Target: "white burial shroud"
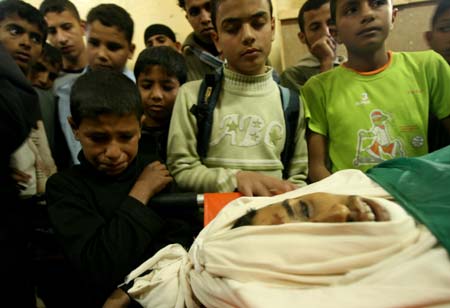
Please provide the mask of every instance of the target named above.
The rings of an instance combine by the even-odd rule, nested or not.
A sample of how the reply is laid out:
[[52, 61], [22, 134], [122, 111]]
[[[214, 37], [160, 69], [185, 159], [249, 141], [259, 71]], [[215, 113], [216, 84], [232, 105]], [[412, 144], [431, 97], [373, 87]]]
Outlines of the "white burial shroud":
[[[322, 181], [294, 191], [273, 197], [241, 198], [230, 203], [219, 214], [198, 236], [188, 253], [177, 244], [167, 246], [129, 275], [127, 281], [136, 280], [128, 293], [145, 307], [266, 307], [385, 307], [450, 306], [450, 263], [448, 255], [425, 226], [419, 225], [399, 206], [390, 200], [388, 193], [358, 170], [345, 170], [336, 173]], [[252, 208], [257, 209], [283, 200], [315, 192], [357, 195], [373, 198], [388, 209], [391, 215], [391, 222], [318, 223], [295, 223], [271, 226], [248, 226], [229, 230], [234, 221]], [[138, 278], [143, 272], [150, 269], [150, 273]]]

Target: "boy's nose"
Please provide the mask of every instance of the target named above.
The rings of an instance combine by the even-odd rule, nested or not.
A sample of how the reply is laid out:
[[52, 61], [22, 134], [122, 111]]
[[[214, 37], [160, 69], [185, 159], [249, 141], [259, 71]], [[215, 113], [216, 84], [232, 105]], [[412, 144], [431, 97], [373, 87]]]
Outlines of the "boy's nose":
[[372, 7], [369, 2], [363, 1], [362, 0], [361, 9], [361, 14], [362, 18], [361, 23], [366, 23], [370, 22], [374, 20], [374, 11]]
[[207, 24], [211, 23], [211, 14], [206, 9], [202, 8], [200, 11], [200, 20], [202, 24]]
[[347, 206], [343, 204], [335, 204], [335, 205], [326, 211], [321, 213], [313, 218], [312, 221], [315, 222], [331, 222], [335, 223], [340, 222], [344, 222], [348, 221], [349, 216], [351, 213], [350, 209]]
[[120, 158], [121, 154], [120, 146], [115, 142], [111, 142], [106, 146], [104, 154], [107, 159], [113, 162], [118, 160]]
[[152, 87], [150, 94], [151, 99], [154, 101], [161, 101], [163, 96], [161, 87], [155, 85], [155, 86]]
[[31, 49], [31, 40], [29, 36], [25, 34], [24, 33], [21, 37], [20, 42], [20, 46], [25, 49], [27, 50]]
[[47, 73], [41, 73], [38, 75], [38, 79], [37, 81], [40, 87], [44, 89], [46, 89], [48, 87], [49, 81], [49, 74]]
[[66, 35], [62, 32], [64, 31], [58, 30], [56, 30], [56, 38], [59, 43], [64, 46], [65, 45], [66, 45], [68, 41]]
[[329, 26], [326, 24], [325, 24], [322, 29], [323, 33], [322, 35], [325, 36], [329, 36], [327, 37], [331, 36], [331, 34]]
[[246, 23], [245, 22], [242, 26], [242, 40], [245, 46], [246, 45], [251, 45], [255, 40], [253, 29], [250, 24]]
[[102, 62], [107, 62], [108, 60], [106, 49], [104, 46], [99, 46], [97, 50], [97, 58]]

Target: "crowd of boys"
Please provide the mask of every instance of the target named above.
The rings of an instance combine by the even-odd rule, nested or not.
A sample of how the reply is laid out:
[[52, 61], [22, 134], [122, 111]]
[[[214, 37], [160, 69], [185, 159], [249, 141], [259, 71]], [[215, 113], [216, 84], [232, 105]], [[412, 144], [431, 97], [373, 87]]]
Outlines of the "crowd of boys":
[[[185, 191], [200, 193], [237, 191], [246, 196], [269, 196], [293, 190], [343, 169], [356, 168], [364, 171], [383, 161], [397, 157], [427, 154], [429, 113], [442, 123], [443, 146], [450, 130], [449, 46], [450, 9], [448, 0], [441, 1], [432, 20], [432, 29], [424, 35], [433, 51], [417, 52], [393, 52], [386, 49], [385, 42], [397, 14], [390, 1], [307, 0], [299, 12], [299, 40], [308, 46], [309, 53], [299, 63], [281, 74], [281, 86], [274, 80], [275, 72], [267, 63], [274, 37], [275, 23], [271, 0], [179, 0], [193, 31], [181, 45], [169, 26], [158, 24], [149, 25], [144, 34], [145, 49], [138, 54], [133, 73], [125, 66], [135, 53], [133, 20], [125, 9], [115, 4], [102, 4], [90, 9], [85, 22], [73, 3], [66, 0], [44, 0], [38, 9], [22, 1], [6, 0], [0, 3], [0, 42], [38, 94], [28, 112], [34, 123], [24, 143], [9, 154], [9, 173], [19, 189], [17, 203], [27, 212], [31, 206], [46, 204], [49, 220], [67, 260], [66, 273], [73, 275], [69, 291], [37, 293], [48, 306], [101, 306], [128, 272], [168, 243], [177, 242], [189, 247], [199, 227], [193, 218], [198, 212], [178, 214], [151, 203], [155, 194]], [[336, 55], [337, 42], [345, 44], [348, 60]], [[62, 285], [67, 277], [55, 275], [53, 285]], [[77, 300], [67, 303], [67, 294], [76, 294]], [[201, 142], [207, 143], [205, 154], [198, 149]], [[289, 108], [295, 108], [295, 117], [289, 117]], [[290, 121], [295, 129], [291, 132], [286, 128]], [[282, 160], [289, 148], [288, 161]]]

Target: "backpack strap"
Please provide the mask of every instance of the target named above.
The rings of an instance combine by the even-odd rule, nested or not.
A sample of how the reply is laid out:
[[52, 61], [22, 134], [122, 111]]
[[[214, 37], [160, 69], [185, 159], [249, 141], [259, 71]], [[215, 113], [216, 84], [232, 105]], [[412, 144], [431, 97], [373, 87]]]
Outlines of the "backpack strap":
[[296, 92], [292, 90], [279, 85], [280, 92], [284, 116], [286, 128], [285, 126], [285, 142], [283, 150], [281, 154], [281, 161], [284, 167], [283, 172], [283, 179], [287, 179], [289, 176], [289, 168], [290, 162], [294, 154], [295, 148], [295, 140], [299, 117], [301, 105], [300, 106], [299, 96]]
[[191, 107], [190, 112], [196, 117], [198, 130], [197, 137], [197, 151], [202, 161], [206, 156], [212, 129], [213, 119], [213, 112], [219, 98], [221, 85], [223, 77], [223, 68], [219, 68], [214, 74], [206, 74], [200, 86], [197, 103]]

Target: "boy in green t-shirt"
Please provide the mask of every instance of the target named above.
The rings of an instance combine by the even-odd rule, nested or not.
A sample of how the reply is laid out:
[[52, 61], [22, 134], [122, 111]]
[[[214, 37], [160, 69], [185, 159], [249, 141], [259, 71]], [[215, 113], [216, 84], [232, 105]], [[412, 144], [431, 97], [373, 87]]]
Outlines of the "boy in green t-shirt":
[[[212, 116], [213, 120], [206, 156], [202, 160], [197, 150], [197, 119], [191, 111], [193, 105], [197, 102], [201, 81], [190, 82], [182, 86], [178, 93], [173, 112], [169, 131], [167, 164], [178, 185], [185, 190], [200, 192], [227, 192], [236, 190], [245, 195], [271, 195], [292, 190], [299, 185], [305, 185], [306, 173], [306, 145], [304, 139], [304, 124], [302, 107], [295, 133], [294, 154], [287, 167], [282, 165], [281, 156], [286, 137], [284, 116], [279, 88], [272, 76], [273, 69], [265, 65], [274, 35], [275, 20], [272, 16], [272, 6], [270, 0], [220, 0], [211, 2], [211, 14], [217, 33], [214, 40], [217, 47], [226, 60], [220, 85], [220, 93]], [[288, 179], [282, 179], [283, 168], [288, 168], [289, 172]]]
[[[330, 4], [332, 18], [335, 20], [339, 41], [345, 45], [348, 53], [348, 62], [333, 70], [311, 78], [302, 89], [302, 96], [307, 106], [306, 115], [310, 132], [307, 138], [309, 154], [309, 178], [313, 181], [317, 181], [338, 170], [350, 168], [357, 168], [364, 171], [381, 162], [395, 157], [423, 155], [428, 152], [427, 133], [429, 111], [436, 115], [450, 132], [450, 90], [447, 86], [450, 80], [450, 69], [442, 57], [431, 51], [420, 52], [396, 53], [386, 50], [385, 42], [398, 11], [393, 8], [391, 0], [376, 2], [369, 0], [332, 0]], [[327, 158], [331, 160], [331, 169], [327, 168]]]

